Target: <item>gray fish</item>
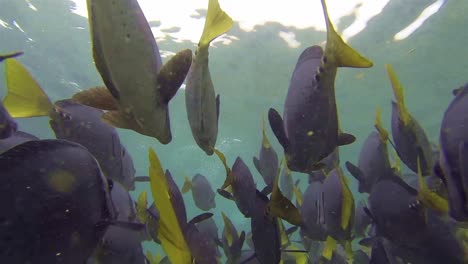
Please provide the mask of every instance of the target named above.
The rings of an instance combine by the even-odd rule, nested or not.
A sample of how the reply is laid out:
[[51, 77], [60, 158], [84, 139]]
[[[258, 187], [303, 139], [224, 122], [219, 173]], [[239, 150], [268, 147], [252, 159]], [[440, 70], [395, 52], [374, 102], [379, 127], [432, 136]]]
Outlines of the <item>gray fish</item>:
[[227, 180], [232, 188], [232, 194], [222, 189], [218, 190], [219, 194], [228, 199], [234, 200], [236, 204], [241, 213], [246, 217], [251, 217], [252, 213], [252, 210], [255, 210], [256, 190], [256, 186], [253, 180], [252, 174], [247, 166], [240, 157], [237, 157], [231, 171], [228, 174]]
[[252, 238], [255, 250], [255, 255], [259, 263], [264, 264], [278, 264], [281, 259], [281, 242], [277, 218], [271, 218], [265, 214], [266, 208], [269, 201], [268, 197], [257, 191], [256, 193], [255, 206], [255, 210], [252, 210], [251, 223]]
[[197, 229], [195, 224], [202, 221], [213, 215], [210, 213], [205, 213], [200, 215], [193, 218], [186, 226], [183, 231], [185, 239], [192, 255], [195, 264], [218, 264], [216, 246], [215, 242], [206, 234], [201, 232]]
[[276, 152], [271, 145], [266, 134], [265, 126], [265, 122], [263, 119], [262, 138], [262, 144], [260, 149], [258, 158], [253, 156], [253, 163], [259, 173], [262, 177], [266, 185], [267, 190], [262, 193], [269, 194], [273, 187], [274, 181], [278, 167], [278, 158]]
[[94, 156], [98, 161], [106, 177], [122, 184], [128, 190], [134, 190], [134, 184], [135, 170], [132, 158], [121, 143], [118, 133], [114, 127], [102, 121], [101, 117], [104, 111], [98, 109], [76, 103], [71, 100], [62, 100], [55, 102], [55, 112], [50, 115], [50, 125], [57, 138], [72, 141], [80, 144], [87, 148]]
[[242, 253], [242, 249], [245, 239], [245, 233], [243, 230], [239, 235], [235, 227], [227, 216], [223, 212], [222, 214], [224, 223], [224, 227], [221, 239], [221, 244], [227, 259], [226, 264], [235, 264], [240, 263]]
[[[145, 264], [145, 258], [142, 247], [140, 234], [135, 230], [131, 230], [118, 226], [110, 226], [107, 230], [95, 251], [93, 257], [86, 263], [90, 264], [95, 263], [104, 264], [109, 263], [124, 264], [128, 263]], [[125, 222], [136, 222], [136, 212], [133, 201], [128, 192], [122, 185], [114, 181], [111, 193], [111, 197], [116, 210], [117, 220]]]
[[417, 196], [418, 194], [416, 190], [407, 185], [404, 181], [397, 177], [384, 179], [376, 183], [372, 189], [369, 198], [369, 207], [373, 221], [376, 226], [378, 235], [381, 235], [396, 243], [417, 244], [421, 238], [421, 234], [425, 231], [426, 223], [422, 206]]
[[218, 0], [209, 0], [209, 4], [203, 32], [197, 47], [193, 61], [187, 76], [185, 94], [185, 98], [187, 115], [193, 136], [198, 146], [208, 155], [212, 155], [216, 142], [217, 138], [220, 109], [220, 97], [215, 95], [214, 87], [211, 78], [208, 61], [209, 57], [208, 50], [211, 42], [217, 37], [227, 32], [233, 26], [233, 21], [220, 7]]
[[373, 184], [379, 180], [379, 178], [388, 177], [392, 177], [393, 173], [388, 156], [387, 144], [381, 138], [378, 132], [372, 131], [365, 141], [361, 149], [357, 168], [353, 163], [346, 162], [346, 166], [351, 175], [357, 179], [359, 183], [358, 189], [360, 193], [368, 193], [371, 191]]
[[[199, 231], [199, 232], [203, 233], [208, 237], [217, 245], [219, 241], [218, 230], [216, 223], [213, 219], [212, 217], [195, 224], [197, 225], [196, 226]], [[217, 257], [221, 257], [221, 253], [218, 248], [217, 246], [216, 249], [216, 255]]]
[[322, 188], [322, 182], [314, 182], [309, 184], [303, 196], [303, 203], [300, 209], [301, 216], [303, 221], [303, 225], [301, 227], [301, 231], [304, 235], [304, 236], [313, 240], [318, 240], [325, 241], [327, 234], [324, 225], [325, 218], [324, 213], [324, 204]]
[[202, 210], [207, 211], [216, 207], [215, 197], [215, 193], [212, 189], [210, 182], [206, 178], [206, 177], [200, 174], [196, 174], [191, 181], [187, 176], [185, 179], [185, 181], [181, 191], [183, 193], [187, 193], [190, 189], [192, 192], [192, 197], [194, 201], [196, 206]]
[[355, 137], [349, 134], [342, 133], [339, 126], [335, 95], [335, 79], [338, 67], [356, 67], [367, 68], [372, 66], [372, 62], [363, 57], [356, 51], [346, 44], [334, 29], [329, 17], [324, 0], [322, 0], [323, 11], [327, 27], [327, 43], [324, 51], [320, 46], [312, 46], [303, 51], [298, 60], [291, 79], [284, 107], [283, 120], [277, 111], [271, 108], [269, 112], [269, 119], [270, 125], [279, 142], [283, 147], [288, 166], [293, 171], [308, 173], [324, 167], [321, 161], [333, 152], [338, 146], [350, 144], [355, 141]]
[[445, 111], [440, 130], [440, 155], [439, 164], [435, 167], [443, 180], [446, 186], [448, 194], [450, 210], [450, 215], [455, 219], [459, 221], [468, 221], [468, 129], [468, 117], [467, 113], [468, 103], [468, 83], [464, 87], [460, 88], [458, 93]]
[[82, 103], [109, 111], [104, 114], [103, 118], [108, 122], [116, 127], [133, 130], [141, 134], [156, 138], [163, 144], [169, 143], [172, 138], [168, 109], [168, 104], [183, 82], [190, 67], [193, 53], [189, 50], [181, 51], [163, 66], [158, 47], [149, 25], [139, 5], [137, 0], [87, 0], [89, 22], [92, 41], [93, 55], [96, 66], [107, 88], [85, 90], [77, 94], [74, 99]]
[[39, 140], [39, 138], [31, 134], [24, 132], [20, 131], [16, 131], [9, 137], [4, 139], [0, 139], [0, 154], [16, 146], [28, 141]]
[[417, 120], [410, 114], [405, 105], [403, 91], [403, 89], [390, 65], [386, 65], [387, 70], [392, 86], [396, 100], [396, 102], [392, 102], [392, 116], [391, 120], [392, 134], [397, 153], [403, 162], [414, 172], [418, 173], [417, 164], [417, 159], [420, 158], [422, 174], [424, 176], [430, 175], [434, 164], [432, 148], [425, 132]]
[[0, 140], [7, 138], [14, 134], [17, 130], [18, 126], [16, 122], [10, 115], [3, 105], [2, 101], [1, 103], [0, 101]]
[[0, 263], [84, 263], [90, 255], [106, 231], [107, 227], [114, 221], [116, 214], [110, 195], [108, 182], [102, 173], [97, 162], [87, 149], [78, 144], [62, 140], [41, 140], [26, 142], [11, 149], [0, 155], [0, 165], [3, 182], [0, 186], [2, 209], [1, 218], [3, 223], [0, 227]]

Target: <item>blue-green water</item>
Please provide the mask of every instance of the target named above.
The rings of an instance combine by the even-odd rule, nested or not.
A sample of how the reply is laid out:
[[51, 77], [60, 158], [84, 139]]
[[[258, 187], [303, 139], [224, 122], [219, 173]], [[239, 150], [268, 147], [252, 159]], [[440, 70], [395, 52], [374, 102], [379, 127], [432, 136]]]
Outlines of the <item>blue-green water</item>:
[[[392, 64], [405, 90], [405, 99], [409, 110], [424, 128], [431, 141], [437, 143], [441, 118], [448, 104], [453, 97], [452, 90], [467, 82], [468, 70], [468, 19], [466, 15], [468, 2], [461, 0], [446, 1], [438, 13], [431, 17], [416, 31], [406, 39], [396, 42], [392, 40], [394, 35], [412, 21], [433, 1], [423, 0], [406, 1], [402, 0], [391, 0], [380, 14], [370, 20], [366, 28], [347, 42], [375, 63], [372, 69], [340, 69], [336, 81], [336, 96], [342, 130], [357, 136], [357, 141], [351, 145], [340, 148], [341, 160], [356, 162], [363, 141], [373, 129], [376, 106], [380, 106], [385, 127], [390, 128], [390, 103], [393, 97], [392, 91], [383, 64]], [[216, 91], [221, 95], [221, 109], [217, 148], [224, 152], [231, 166], [237, 156], [242, 157], [253, 173], [259, 189], [263, 188], [264, 183], [252, 164], [252, 156], [257, 156], [261, 141], [262, 116], [266, 115], [269, 108], [274, 107], [281, 112], [292, 72], [299, 55], [308, 46], [321, 43], [325, 40], [325, 33], [309, 29], [296, 29], [272, 22], [262, 26], [257, 26], [255, 32], [244, 32], [236, 24], [229, 33], [239, 39], [228, 45], [210, 49], [210, 71]], [[26, 54], [19, 59], [29, 70], [53, 101], [69, 97], [81, 89], [102, 85], [102, 81], [93, 63], [87, 19], [71, 12], [71, 2], [59, 0], [44, 0], [30, 1], [37, 7], [37, 11], [30, 9], [25, 1], [0, 0], [0, 19], [9, 24], [11, 28], [0, 27], [0, 53], [18, 50], [23, 50]], [[225, 178], [225, 171], [217, 157], [205, 155], [193, 141], [186, 115], [183, 90], [170, 102], [170, 111], [173, 140], [169, 145], [162, 145], [154, 139], [126, 130], [119, 130], [122, 141], [132, 155], [138, 175], [148, 175], [148, 147], [154, 147], [165, 169], [170, 169], [177, 184], [181, 187], [185, 177], [200, 173], [209, 179], [214, 188], [220, 187]], [[234, 203], [217, 195], [217, 206], [214, 217], [220, 230], [223, 226], [220, 212], [230, 212], [229, 216], [239, 230], [250, 230], [250, 223], [237, 209]], [[21, 130], [34, 134], [41, 138], [54, 138], [46, 117], [19, 120]], [[189, 42], [178, 43], [170, 40], [158, 41], [159, 49], [175, 52], [184, 48], [195, 49], [196, 44]], [[294, 32], [301, 45], [297, 48], [291, 48], [277, 35], [280, 30]], [[195, 206], [189, 193], [184, 196], [189, 219], [201, 212]], [[0, 96], [5, 95], [4, 70], [0, 64]], [[148, 184], [138, 183], [136, 189], [132, 194], [135, 199], [142, 190], [150, 191]], [[268, 137], [279, 154], [282, 149], [269, 128]], [[353, 17], [347, 17], [335, 26], [340, 31], [353, 21]], [[306, 175], [294, 173], [294, 179], [301, 179], [301, 190], [305, 189], [307, 181]], [[356, 185], [355, 179], [349, 177], [354, 192]], [[25, 32], [13, 26], [15, 20]]]

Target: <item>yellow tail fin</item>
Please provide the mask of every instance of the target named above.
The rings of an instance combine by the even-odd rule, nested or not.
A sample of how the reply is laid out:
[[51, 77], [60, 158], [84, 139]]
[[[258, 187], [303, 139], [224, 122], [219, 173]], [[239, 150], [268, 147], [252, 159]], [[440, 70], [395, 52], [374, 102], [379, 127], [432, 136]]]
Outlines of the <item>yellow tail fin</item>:
[[186, 193], [192, 189], [192, 182], [189, 177], [185, 176], [185, 180], [183, 186], [181, 190], [181, 191], [184, 195]]
[[227, 164], [227, 162], [224, 154], [218, 150], [217, 149], [213, 149], [215, 154], [217, 155], [223, 164], [224, 168], [225, 166], [226, 174], [226, 178], [223, 184], [220, 189], [224, 190], [234, 182], [234, 177], [231, 171], [231, 170]]
[[191, 264], [192, 262], [192, 257], [178, 222], [177, 217], [170, 198], [170, 192], [167, 179], [164, 173], [160, 162], [156, 154], [152, 148], [149, 148], [149, 154], [150, 168], [149, 170], [151, 190], [155, 205], [160, 213], [160, 226], [158, 236], [164, 250], [172, 263]]
[[227, 240], [228, 245], [229, 247], [232, 246], [234, 238], [233, 231], [231, 228], [232, 227], [232, 223], [226, 215], [222, 212], [222, 216], [224, 223], [224, 228], [223, 233]]
[[443, 198], [436, 193], [429, 189], [425, 180], [423, 177], [421, 172], [419, 156], [418, 155], [417, 161], [418, 169], [418, 173], [419, 191], [418, 191], [420, 198], [425, 205], [433, 209], [438, 212], [446, 214], [449, 210], [449, 206], [448, 201]]
[[23, 65], [14, 59], [7, 59], [5, 63], [7, 87], [7, 94], [3, 101], [5, 107], [12, 117], [19, 118], [25, 117], [48, 116], [53, 107], [53, 105], [46, 94]]
[[332, 53], [335, 58], [336, 67], [343, 67], [366, 68], [373, 67], [373, 63], [351, 47], [347, 45], [336, 31], [330, 21], [325, 0], [321, 0], [323, 9], [324, 16], [326, 21], [327, 31], [327, 42], [325, 51], [325, 55], [328, 56]]
[[396, 101], [401, 120], [404, 124], [408, 124], [410, 120], [410, 117], [405, 105], [404, 96], [404, 92], [403, 88], [396, 75], [391, 65], [387, 64], [386, 63], [385, 67], [387, 71], [388, 77], [390, 80], [393, 91]]
[[225, 33], [232, 27], [233, 23], [233, 19], [223, 11], [220, 6], [218, 0], [209, 0], [209, 4], [205, 23], [203, 32], [200, 41], [199, 46], [208, 46], [212, 40], [221, 35]]
[[341, 226], [343, 230], [347, 229], [351, 221], [352, 213], [355, 207], [354, 204], [354, 199], [351, 191], [349, 188], [348, 183], [346, 179], [338, 166], [336, 166], [336, 168], [342, 187], [342, 193], [343, 197], [342, 197], [341, 220]]
[[380, 113], [381, 115], [380, 107], [377, 106], [376, 110], [375, 127], [377, 130], [380, 136], [382, 142], [386, 142], [389, 138], [389, 136], [388, 131], [382, 126], [381, 117]]
[[271, 147], [270, 143], [267, 137], [266, 130], [265, 120], [265, 116], [263, 114], [262, 121], [262, 136], [263, 136], [262, 140], [262, 144], [263, 148], [267, 149]]

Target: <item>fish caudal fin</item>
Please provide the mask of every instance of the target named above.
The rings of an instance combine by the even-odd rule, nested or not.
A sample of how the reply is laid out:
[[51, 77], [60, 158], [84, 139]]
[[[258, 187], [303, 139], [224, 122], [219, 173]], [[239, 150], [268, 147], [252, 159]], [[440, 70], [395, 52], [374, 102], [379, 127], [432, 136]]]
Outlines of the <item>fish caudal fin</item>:
[[338, 166], [336, 166], [336, 169], [341, 183], [342, 189], [342, 196], [341, 221], [341, 226], [342, 230], [346, 230], [350, 225], [353, 217], [355, 205], [354, 204], [354, 198], [350, 189], [349, 188], [348, 183], [342, 172]]
[[391, 65], [387, 64], [386, 63], [385, 67], [387, 71], [388, 77], [390, 81], [397, 105], [397, 106], [401, 121], [406, 125], [410, 122], [410, 117], [405, 105], [404, 96], [404, 92], [403, 88], [396, 75]]
[[233, 19], [223, 11], [220, 6], [218, 0], [209, 0], [209, 4], [205, 23], [204, 28], [199, 44], [200, 46], [205, 47], [209, 45], [211, 41], [213, 41], [217, 37], [225, 33], [232, 27], [233, 23]]
[[229, 186], [234, 182], [234, 177], [231, 171], [231, 170], [227, 164], [227, 162], [224, 154], [218, 150], [217, 149], [213, 149], [214, 153], [218, 156], [222, 163], [225, 168], [226, 172], [226, 177], [225, 181], [221, 187], [220, 189], [223, 190], [227, 188]]
[[13, 118], [27, 117], [48, 116], [53, 107], [52, 103], [46, 94], [24, 66], [15, 59], [7, 59], [5, 63], [7, 90], [7, 94], [3, 101], [5, 107]]
[[185, 180], [183, 186], [181, 190], [182, 193], [184, 194], [191, 190], [192, 188], [192, 181], [186, 176], [185, 175]]
[[321, 0], [323, 9], [324, 16], [326, 21], [327, 33], [327, 41], [325, 55], [327, 52], [333, 52], [335, 57], [335, 62], [337, 67], [369, 68], [373, 66], [373, 63], [368, 59], [364, 57], [358, 52], [344, 42], [334, 28], [329, 17], [325, 0]]

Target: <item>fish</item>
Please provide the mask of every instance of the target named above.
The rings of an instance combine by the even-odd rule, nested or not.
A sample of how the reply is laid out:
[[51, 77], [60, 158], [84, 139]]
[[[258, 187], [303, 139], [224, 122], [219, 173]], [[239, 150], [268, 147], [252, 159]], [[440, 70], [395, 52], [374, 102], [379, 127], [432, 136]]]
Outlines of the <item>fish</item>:
[[79, 144], [62, 140], [32, 140], [14, 147], [0, 155], [0, 168], [3, 182], [0, 186], [2, 197], [2, 207], [0, 233], [0, 262], [5, 263], [84, 263], [96, 247], [108, 228], [117, 219], [116, 211], [110, 195], [111, 184], [103, 175], [96, 160], [88, 150]]
[[209, 69], [209, 55], [208, 51], [210, 44], [214, 39], [230, 30], [233, 24], [233, 20], [222, 10], [217, 0], [209, 0], [208, 8], [204, 28], [186, 79], [185, 100], [187, 116], [192, 134], [198, 146], [208, 155], [213, 155], [218, 133], [218, 126], [220, 111], [220, 96], [215, 94], [214, 88]]
[[396, 101], [392, 101], [392, 110], [391, 127], [394, 144], [398, 155], [401, 159], [412, 171], [417, 173], [417, 161], [418, 155], [421, 162], [422, 173], [424, 177], [431, 174], [434, 163], [431, 144], [424, 130], [419, 123], [409, 112], [405, 105], [403, 88], [396, 75], [391, 65], [385, 65], [391, 84]]
[[227, 259], [226, 263], [231, 264], [241, 263], [240, 262], [242, 251], [242, 247], [244, 243], [245, 239], [245, 232], [243, 231], [239, 234], [230, 219], [222, 212], [222, 216], [224, 224], [224, 228], [222, 233], [221, 244]]
[[[226, 180], [218, 191], [219, 194], [228, 199], [235, 201], [236, 204], [241, 213], [246, 217], [251, 217], [252, 212], [255, 208], [256, 192], [256, 186], [253, 180], [253, 177], [248, 167], [242, 159], [243, 158], [237, 157], [231, 170], [227, 164], [226, 159], [223, 153], [215, 149], [215, 153], [220, 159], [223, 164], [226, 170]], [[231, 187], [232, 193], [225, 190], [229, 186]]]
[[[195, 224], [199, 232], [204, 233], [214, 244], [219, 246], [219, 243], [218, 228], [215, 221], [214, 221], [212, 217]], [[218, 258], [221, 257], [221, 253], [218, 248], [217, 246], [216, 249], [216, 255]]]
[[[135, 230], [131, 230], [117, 226], [110, 226], [99, 243], [92, 257], [88, 260], [87, 264], [97, 263], [101, 264], [112, 263], [126, 263], [145, 264], [145, 256], [143, 253], [140, 234]], [[114, 182], [111, 192], [111, 198], [115, 207], [118, 220], [126, 222], [138, 222], [136, 218], [136, 213], [134, 203], [127, 190], [124, 186], [117, 182]]]
[[344, 42], [335, 30], [329, 18], [325, 1], [321, 0], [327, 29], [327, 43], [324, 51], [321, 46], [312, 46], [305, 49], [299, 57], [290, 82], [284, 106], [283, 117], [273, 108], [269, 109], [268, 117], [271, 128], [284, 150], [288, 167], [293, 171], [307, 173], [323, 168], [324, 164], [320, 162], [328, 156], [339, 146], [351, 144], [356, 140], [353, 135], [341, 132], [339, 125], [336, 103], [334, 83], [338, 67], [348, 67], [367, 68], [372, 67], [373, 63], [362, 56]]
[[184, 232], [184, 236], [193, 258], [193, 264], [219, 264], [218, 260], [217, 249], [215, 242], [206, 234], [201, 232], [196, 228], [196, 224], [200, 222], [205, 220], [213, 215], [212, 213], [204, 213], [195, 217], [187, 223]]
[[4, 107], [2, 102], [0, 102], [0, 140], [2, 140], [7, 138], [11, 136], [16, 132], [18, 128], [18, 124], [17, 123], [11, 116], [8, 111]]
[[447, 189], [449, 204], [449, 215], [460, 222], [468, 222], [468, 132], [466, 124], [468, 124], [468, 118], [465, 111], [468, 104], [468, 84], [466, 84], [460, 88], [447, 108], [442, 119], [439, 136], [440, 156], [438, 163], [434, 167], [436, 173], [443, 181]]
[[160, 213], [160, 225], [158, 234], [158, 238], [161, 242], [162, 247], [167, 255], [171, 263], [192, 264], [192, 256], [184, 236], [181, 225], [179, 223], [180, 220], [173, 205], [172, 198], [173, 198], [167, 176], [164, 172], [160, 161], [155, 151], [151, 148], [149, 148], [149, 160], [150, 164], [149, 171], [151, 192], [157, 209]]
[[281, 242], [277, 218], [269, 216], [265, 214], [269, 198], [257, 190], [256, 193], [255, 206], [255, 210], [252, 211], [251, 224], [252, 240], [254, 245], [256, 258], [260, 264], [276, 264], [280, 263], [281, 257]]
[[179, 52], [163, 65], [157, 44], [150, 27], [139, 5], [137, 0], [87, 0], [88, 18], [92, 43], [93, 58], [97, 69], [103, 81], [105, 86], [85, 90], [77, 93], [73, 97], [77, 102], [108, 111], [101, 117], [108, 123], [119, 128], [132, 130], [143, 135], [155, 138], [162, 144], [168, 144], [172, 139], [168, 104], [175, 95], [185, 79], [192, 61], [192, 51], [188, 49]]
[[0, 139], [0, 154], [16, 146], [28, 141], [39, 140], [39, 138], [33, 135], [26, 132], [20, 131], [16, 131], [9, 137], [4, 139]]
[[97, 109], [76, 103], [68, 99], [59, 101], [52, 103], [48, 96], [23, 65], [14, 59], [10, 59], [5, 62], [5, 67], [7, 82], [7, 94], [3, 101], [4, 105], [13, 117], [20, 118], [29, 117], [48, 116], [50, 120], [49, 123], [57, 138], [72, 141], [80, 144], [86, 147], [97, 159], [106, 177], [110, 178], [124, 185], [129, 190], [134, 189], [134, 183], [135, 170], [131, 158], [120, 141], [119, 136], [115, 128], [101, 121], [102, 111]]
[[56, 101], [53, 106], [55, 113], [49, 115], [51, 119], [49, 123], [57, 139], [64, 139], [78, 143], [89, 149], [99, 162], [102, 169], [106, 176], [121, 184], [128, 190], [135, 190], [134, 182], [135, 174], [135, 170], [132, 157], [120, 140], [119, 135], [114, 127], [102, 121], [101, 117], [104, 111], [77, 103], [69, 99]]
[[196, 174], [191, 180], [186, 176], [185, 181], [181, 191], [183, 193], [187, 193], [190, 189], [192, 192], [192, 197], [195, 204], [198, 208], [204, 211], [207, 211], [216, 207], [215, 197], [215, 193], [212, 189], [210, 182], [206, 178], [206, 177], [200, 174]]
[[260, 148], [258, 157], [253, 157], [253, 163], [255, 167], [262, 177], [266, 185], [267, 190], [262, 193], [268, 195], [273, 187], [275, 177], [278, 166], [278, 157], [276, 152], [270, 143], [266, 133], [265, 123], [265, 119], [263, 117], [262, 128], [262, 143]]

